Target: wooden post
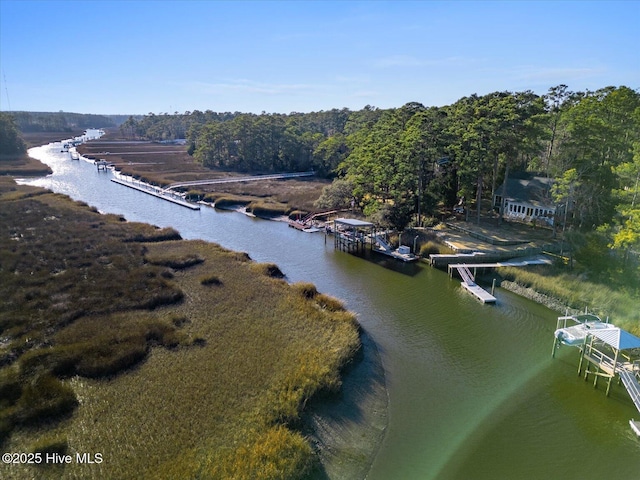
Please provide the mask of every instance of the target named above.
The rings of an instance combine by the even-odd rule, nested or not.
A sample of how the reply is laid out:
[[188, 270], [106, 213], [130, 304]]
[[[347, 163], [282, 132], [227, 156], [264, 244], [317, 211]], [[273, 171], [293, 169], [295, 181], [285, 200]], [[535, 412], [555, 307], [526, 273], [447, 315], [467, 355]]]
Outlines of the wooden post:
[[613, 371], [611, 376], [609, 379], [606, 391], [606, 396], [610, 395], [609, 394], [611, 383], [616, 373], [617, 361], [619, 354], [619, 349], [616, 349], [616, 352], [614, 360]]
[[580, 351], [581, 351], [580, 359], [578, 369], [578, 376], [580, 376], [582, 367], [583, 360], [586, 352], [586, 338], [585, 341], [582, 346]]
[[492, 295], [494, 295], [495, 287], [496, 283], [496, 279], [494, 278], [492, 282], [491, 296]]

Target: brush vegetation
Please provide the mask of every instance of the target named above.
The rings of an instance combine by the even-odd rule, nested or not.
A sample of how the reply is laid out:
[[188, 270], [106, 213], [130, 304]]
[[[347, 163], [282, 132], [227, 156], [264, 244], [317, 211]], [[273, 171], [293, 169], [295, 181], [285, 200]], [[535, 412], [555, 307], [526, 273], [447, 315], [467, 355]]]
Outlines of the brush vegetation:
[[605, 284], [587, 280], [574, 274], [568, 273], [559, 267], [553, 268], [547, 266], [543, 267], [515, 268], [511, 267], [500, 268], [499, 272], [505, 279], [513, 281], [520, 285], [534, 290], [557, 300], [568, 308], [584, 312], [585, 306], [591, 312], [598, 314], [604, 318], [608, 317], [618, 326], [640, 336], [640, 311], [638, 307], [640, 301], [637, 294]]
[[97, 214], [94, 209], [41, 189], [19, 186], [6, 179], [0, 180], [0, 291], [0, 435], [4, 451], [86, 452], [103, 454], [103, 464], [73, 464], [62, 467], [10, 466], [10, 478], [284, 478], [300, 478], [315, 467], [314, 452], [306, 439], [293, 428], [309, 398], [322, 391], [337, 391], [340, 387], [340, 372], [360, 347], [357, 321], [337, 300], [317, 292], [312, 285], [288, 285], [276, 265], [252, 263], [247, 254], [228, 251], [207, 242], [174, 240], [176, 233], [147, 225], [123, 222], [120, 216]]

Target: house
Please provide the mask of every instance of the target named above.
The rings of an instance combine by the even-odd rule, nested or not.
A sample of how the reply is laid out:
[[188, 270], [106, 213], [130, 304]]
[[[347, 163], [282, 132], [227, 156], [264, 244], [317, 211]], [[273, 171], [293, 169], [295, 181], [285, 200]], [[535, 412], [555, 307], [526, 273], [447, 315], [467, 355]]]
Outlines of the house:
[[550, 191], [553, 180], [542, 175], [525, 172], [512, 174], [496, 191], [493, 200], [493, 208], [501, 212], [504, 219], [525, 222], [544, 222], [549, 225], [553, 225], [556, 211], [556, 206], [552, 203]]

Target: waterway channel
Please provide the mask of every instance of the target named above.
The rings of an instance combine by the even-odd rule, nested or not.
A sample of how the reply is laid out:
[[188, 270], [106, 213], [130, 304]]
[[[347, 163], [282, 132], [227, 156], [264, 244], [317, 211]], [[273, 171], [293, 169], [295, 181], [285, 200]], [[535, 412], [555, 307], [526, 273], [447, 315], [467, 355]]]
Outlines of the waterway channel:
[[285, 223], [260, 220], [236, 213], [204, 208], [196, 212], [110, 182], [112, 172], [98, 172], [93, 164], [69, 160], [69, 154], [60, 152], [60, 143], [31, 149], [29, 154], [49, 165], [54, 173], [44, 178], [20, 181], [42, 186], [97, 207], [101, 212], [121, 214], [128, 220], [174, 227], [186, 239], [204, 239], [234, 250], [247, 252], [255, 261], [277, 263], [289, 281], [311, 281], [319, 290], [342, 299], [349, 309], [357, 313], [360, 323], [379, 349], [385, 373], [388, 396], [388, 425], [367, 477], [372, 480], [409, 479], [513, 479], [594, 479], [610, 477], [621, 480], [640, 479], [640, 443], [628, 426], [628, 419], [639, 416], [624, 389], [617, 386], [609, 397], [577, 376], [578, 349], [563, 347], [553, 360], [551, 350], [557, 313], [498, 288], [496, 305], [482, 305], [461, 288], [459, 281], [449, 279], [446, 273], [425, 265], [397, 265], [391, 260], [373, 262], [334, 250], [331, 236], [326, 242], [323, 233], [307, 234], [287, 227]]

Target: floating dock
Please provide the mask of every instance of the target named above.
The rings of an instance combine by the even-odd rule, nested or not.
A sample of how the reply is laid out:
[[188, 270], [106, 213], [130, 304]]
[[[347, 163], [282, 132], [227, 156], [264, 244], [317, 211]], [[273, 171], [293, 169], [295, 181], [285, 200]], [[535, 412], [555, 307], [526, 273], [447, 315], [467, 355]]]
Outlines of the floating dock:
[[481, 287], [476, 284], [469, 285], [462, 281], [462, 287], [466, 289], [470, 293], [483, 303], [495, 303], [497, 299], [492, 295]]
[[189, 208], [193, 210], [200, 210], [200, 206], [162, 193], [162, 190], [152, 190], [147, 187], [137, 185], [117, 179], [111, 179], [112, 182], [131, 188], [156, 197], [176, 204], [185, 207]]
[[449, 271], [451, 275], [453, 269], [457, 270], [462, 280], [462, 287], [483, 303], [495, 303], [497, 298], [475, 283], [474, 277], [469, 270], [467, 265], [463, 264], [454, 264], [449, 266]]

